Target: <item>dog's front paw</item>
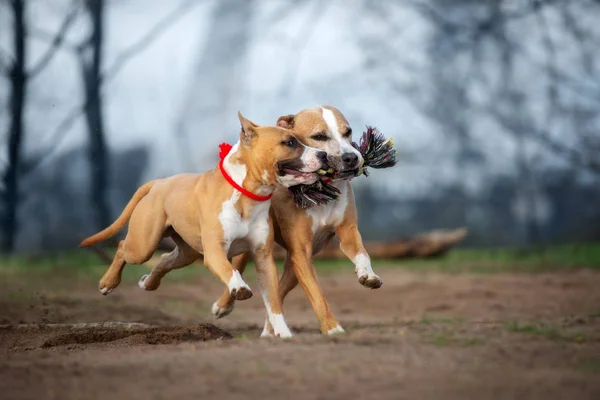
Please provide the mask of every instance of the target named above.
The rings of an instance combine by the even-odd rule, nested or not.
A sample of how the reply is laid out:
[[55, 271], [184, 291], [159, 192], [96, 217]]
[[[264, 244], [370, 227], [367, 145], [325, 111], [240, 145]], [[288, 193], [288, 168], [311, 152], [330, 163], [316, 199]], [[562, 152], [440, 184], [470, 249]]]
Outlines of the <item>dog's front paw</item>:
[[235, 287], [230, 290], [230, 295], [233, 299], [238, 300], [245, 300], [250, 298], [254, 295], [253, 294], [251, 290], [248, 286], [240, 286], [236, 288]]
[[245, 300], [250, 298], [253, 294], [250, 288], [243, 280], [239, 272], [240, 271], [235, 270], [232, 275], [229, 281], [228, 286], [230, 295], [232, 299], [239, 300]]
[[383, 283], [380, 277], [374, 274], [370, 275], [363, 275], [358, 277], [358, 280], [360, 284], [368, 288], [373, 289], [377, 289], [381, 287]]
[[230, 307], [223, 307], [219, 306], [218, 301], [212, 304], [212, 314], [218, 319], [219, 319], [228, 315], [233, 311], [234, 307], [234, 304]]

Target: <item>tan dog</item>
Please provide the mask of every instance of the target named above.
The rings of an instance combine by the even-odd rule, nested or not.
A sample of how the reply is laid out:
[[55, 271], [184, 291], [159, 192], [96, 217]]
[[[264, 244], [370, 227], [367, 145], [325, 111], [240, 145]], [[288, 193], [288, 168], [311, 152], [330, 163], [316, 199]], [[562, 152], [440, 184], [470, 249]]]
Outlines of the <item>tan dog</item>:
[[[310, 184], [318, 180], [317, 170], [326, 167], [326, 154], [322, 151], [301, 145], [290, 130], [277, 127], [260, 127], [239, 115], [242, 128], [239, 141], [222, 161], [223, 171], [218, 168], [200, 175], [183, 174], [150, 182], [139, 188], [121, 215], [111, 226], [82, 242], [80, 246], [89, 246], [113, 236], [129, 221], [129, 228], [125, 240], [119, 242], [117, 252], [111, 265], [100, 281], [99, 287], [102, 294], [109, 294], [120, 282], [125, 263], [140, 264], [146, 262], [155, 251], [161, 238], [169, 235], [177, 245], [171, 253], [163, 255], [159, 263], [151, 272], [140, 279], [139, 286], [146, 290], [156, 290], [163, 276], [171, 270], [187, 266], [204, 254], [204, 263], [227, 287], [227, 293], [232, 299], [243, 300], [252, 296], [252, 291], [231, 264], [230, 258], [247, 251], [255, 261], [262, 295], [267, 311], [267, 318], [274, 329], [275, 336], [287, 337], [291, 336], [282, 314], [281, 300], [278, 294], [278, 279], [276, 266], [273, 260], [273, 221], [269, 214], [270, 196], [278, 184], [288, 186], [301, 183]], [[262, 196], [264, 201], [253, 200], [252, 196]], [[234, 183], [227, 181], [228, 175]]]
[[[324, 335], [344, 332], [332, 313], [317, 280], [312, 255], [320, 251], [337, 235], [342, 251], [354, 263], [358, 281], [364, 286], [371, 288], [379, 288], [382, 284], [381, 279], [373, 272], [370, 259], [364, 248], [358, 228], [357, 215], [352, 188], [349, 180], [337, 180], [332, 183], [342, 192], [339, 199], [328, 204], [307, 209], [301, 209], [296, 207], [290, 194], [285, 188], [277, 189], [274, 194], [271, 213], [275, 224], [275, 241], [288, 251], [279, 288], [281, 303], [289, 292], [300, 283], [307, 295], [320, 322], [321, 331]], [[332, 107], [325, 106], [303, 110], [297, 114], [280, 117], [276, 125], [286, 128], [292, 129], [300, 141], [306, 145], [326, 151], [328, 156], [328, 164], [343, 175], [354, 176], [351, 172], [363, 165], [361, 154], [352, 145], [352, 131], [347, 120], [340, 111]], [[229, 314], [233, 309], [235, 301], [227, 291], [213, 304], [213, 314], [219, 318]], [[251, 255], [245, 254], [234, 259], [234, 267], [242, 274]], [[262, 336], [273, 336], [273, 328], [267, 319]]]

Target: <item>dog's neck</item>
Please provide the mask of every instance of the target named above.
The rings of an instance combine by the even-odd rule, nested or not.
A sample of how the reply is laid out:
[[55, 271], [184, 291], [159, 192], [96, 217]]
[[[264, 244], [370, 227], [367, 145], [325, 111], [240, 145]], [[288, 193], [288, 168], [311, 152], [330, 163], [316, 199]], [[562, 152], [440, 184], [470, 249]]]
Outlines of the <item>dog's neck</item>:
[[223, 162], [223, 166], [228, 175], [239, 185], [249, 192], [262, 196], [267, 196], [273, 193], [275, 189], [274, 185], [264, 184], [262, 175], [252, 167], [246, 158], [248, 157], [243, 150], [239, 141], [231, 148], [229, 153], [225, 158]]

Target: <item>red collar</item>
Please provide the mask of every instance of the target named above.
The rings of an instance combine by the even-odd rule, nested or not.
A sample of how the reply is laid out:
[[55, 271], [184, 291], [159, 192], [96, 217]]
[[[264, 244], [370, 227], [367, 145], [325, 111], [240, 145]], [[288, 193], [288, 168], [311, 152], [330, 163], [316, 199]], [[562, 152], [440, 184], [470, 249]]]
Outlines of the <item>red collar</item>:
[[271, 199], [272, 194], [265, 196], [258, 195], [251, 192], [247, 190], [240, 185], [236, 183], [233, 179], [226, 171], [223, 165], [224, 159], [229, 153], [232, 148], [231, 144], [223, 143], [219, 145], [220, 151], [219, 156], [220, 160], [219, 164], [219, 168], [223, 176], [229, 184], [239, 191], [244, 195], [254, 200], [259, 201], [266, 201]]

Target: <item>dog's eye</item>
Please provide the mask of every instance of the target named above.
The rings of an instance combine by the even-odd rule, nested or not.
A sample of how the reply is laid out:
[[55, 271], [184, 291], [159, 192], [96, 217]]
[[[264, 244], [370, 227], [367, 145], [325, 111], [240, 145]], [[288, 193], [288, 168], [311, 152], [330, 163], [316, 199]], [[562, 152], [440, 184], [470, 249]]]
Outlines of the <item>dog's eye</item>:
[[348, 138], [352, 136], [352, 129], [350, 128], [348, 128], [346, 132], [345, 132], [343, 136], [346, 138]]
[[319, 133], [310, 137], [313, 139], [319, 141], [328, 141], [329, 139], [329, 137], [323, 133]]
[[296, 141], [295, 139], [291, 138], [283, 142], [282, 143], [282, 144], [288, 147], [292, 148], [296, 147], [297, 142]]

